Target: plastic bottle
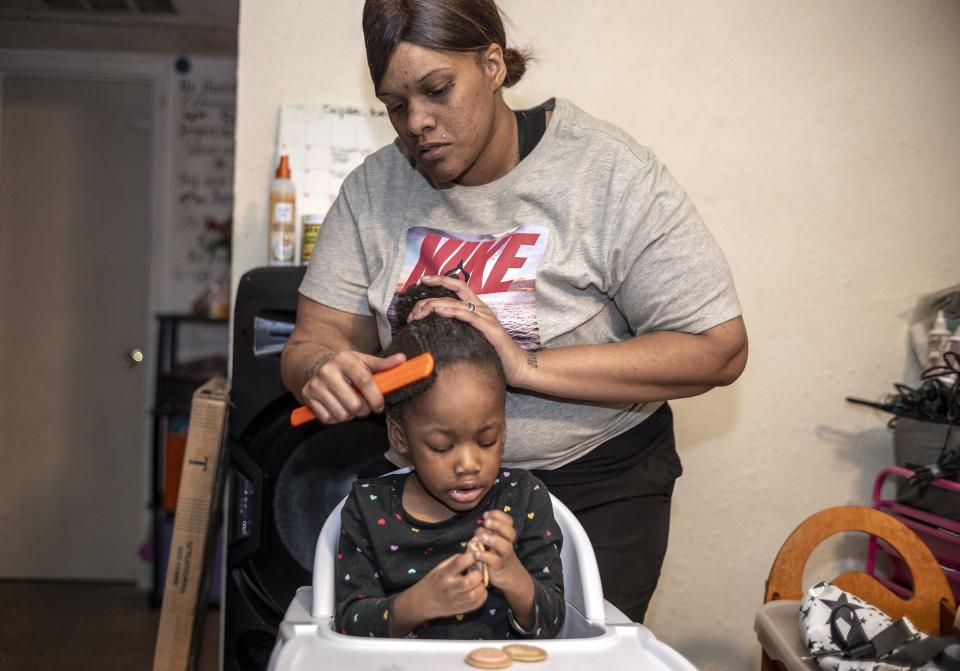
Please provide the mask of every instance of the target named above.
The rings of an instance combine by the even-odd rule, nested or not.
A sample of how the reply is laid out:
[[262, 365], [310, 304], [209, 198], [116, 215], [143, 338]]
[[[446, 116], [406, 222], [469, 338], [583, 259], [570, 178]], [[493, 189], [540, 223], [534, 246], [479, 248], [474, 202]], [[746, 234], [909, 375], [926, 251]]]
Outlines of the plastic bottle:
[[944, 314], [941, 309], [936, 316], [933, 328], [928, 335], [928, 344], [927, 351], [929, 367], [940, 366], [944, 365], [944, 360], [943, 355], [947, 348], [950, 336], [950, 332], [947, 328]]
[[305, 214], [302, 219], [301, 264], [307, 264], [312, 256], [320, 229], [322, 223], [325, 215], [321, 214]]
[[269, 208], [270, 221], [269, 232], [268, 266], [294, 265], [296, 244], [296, 223], [295, 210], [296, 192], [294, 184], [290, 178], [289, 155], [281, 155], [276, 172], [276, 177], [272, 182], [270, 191]]

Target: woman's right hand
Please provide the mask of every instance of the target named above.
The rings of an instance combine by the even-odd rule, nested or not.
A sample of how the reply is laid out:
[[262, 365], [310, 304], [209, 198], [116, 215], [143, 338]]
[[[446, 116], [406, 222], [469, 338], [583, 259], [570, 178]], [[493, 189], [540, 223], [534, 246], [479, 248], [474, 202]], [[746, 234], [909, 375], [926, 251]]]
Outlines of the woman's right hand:
[[382, 358], [356, 351], [335, 351], [331, 351], [321, 354], [307, 370], [306, 375], [307, 380], [301, 391], [303, 403], [308, 406], [323, 424], [333, 424], [347, 421], [356, 417], [366, 416], [372, 412], [383, 412], [384, 399], [373, 378], [373, 374], [397, 366], [407, 358], [399, 353], [386, 358]]

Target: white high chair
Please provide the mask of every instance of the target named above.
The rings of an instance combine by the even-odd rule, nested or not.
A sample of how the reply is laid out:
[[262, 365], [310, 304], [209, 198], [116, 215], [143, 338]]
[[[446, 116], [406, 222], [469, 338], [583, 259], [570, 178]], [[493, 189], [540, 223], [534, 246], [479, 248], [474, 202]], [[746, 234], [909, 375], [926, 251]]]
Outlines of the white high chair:
[[[318, 668], [337, 669], [391, 671], [409, 668], [424, 671], [469, 668], [463, 660], [470, 651], [480, 646], [498, 646], [497, 641], [364, 638], [344, 635], [333, 630], [335, 557], [340, 529], [341, 501], [324, 524], [318, 541], [314, 563], [313, 586], [299, 588], [287, 611], [268, 667], [270, 671], [313, 671]], [[578, 671], [595, 666], [625, 667], [646, 671], [672, 670], [691, 671], [695, 668], [678, 653], [656, 639], [649, 629], [632, 621], [603, 598], [600, 578], [592, 547], [584, 530], [570, 510], [551, 494], [554, 515], [563, 536], [561, 551], [566, 607], [564, 628], [557, 639], [529, 641], [548, 652], [548, 660], [538, 666], [549, 669]]]

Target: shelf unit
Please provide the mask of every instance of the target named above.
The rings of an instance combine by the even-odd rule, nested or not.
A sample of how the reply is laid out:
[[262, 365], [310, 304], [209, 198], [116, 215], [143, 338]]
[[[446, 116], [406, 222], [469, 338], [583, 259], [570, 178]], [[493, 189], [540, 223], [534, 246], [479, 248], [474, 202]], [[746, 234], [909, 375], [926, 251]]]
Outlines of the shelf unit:
[[227, 376], [227, 352], [223, 350], [222, 355], [193, 361], [180, 361], [181, 327], [186, 324], [226, 329], [228, 319], [216, 319], [186, 314], [160, 313], [155, 316], [157, 324], [156, 373], [152, 415], [151, 486], [150, 506], [152, 522], [152, 543], [153, 551], [150, 602], [153, 607], [159, 607], [162, 599], [165, 555], [163, 551], [165, 527], [172, 518], [164, 506], [165, 475], [167, 456], [167, 435], [171, 419], [178, 416], [189, 417], [193, 392], [210, 378], [217, 375]]
[[[946, 517], [903, 504], [894, 499], [884, 498], [882, 491], [884, 483], [889, 479], [913, 477], [914, 471], [900, 467], [887, 467], [880, 472], [874, 483], [873, 496], [874, 508], [892, 515], [912, 529], [931, 551], [943, 570], [956, 599], [960, 602], [960, 483], [942, 479], [934, 479], [929, 486], [950, 492], [957, 502], [957, 518]], [[871, 536], [869, 540], [866, 572], [906, 599], [911, 593], [911, 579], [902, 562], [893, 550], [881, 540]], [[879, 557], [885, 557], [892, 568], [892, 573], [880, 575], [877, 569]]]

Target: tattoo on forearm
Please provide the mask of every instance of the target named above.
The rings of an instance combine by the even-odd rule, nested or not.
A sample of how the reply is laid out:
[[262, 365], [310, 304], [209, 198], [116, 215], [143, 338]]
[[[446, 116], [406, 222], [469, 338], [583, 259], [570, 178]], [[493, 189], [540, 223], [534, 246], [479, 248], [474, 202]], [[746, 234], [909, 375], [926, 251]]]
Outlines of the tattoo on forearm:
[[335, 356], [335, 352], [330, 351], [323, 354], [319, 357], [309, 366], [307, 368], [304, 373], [304, 386], [309, 382], [319, 369]]
[[537, 355], [532, 352], [527, 352], [527, 361], [528, 367], [533, 368], [538, 368], [538, 362]]

